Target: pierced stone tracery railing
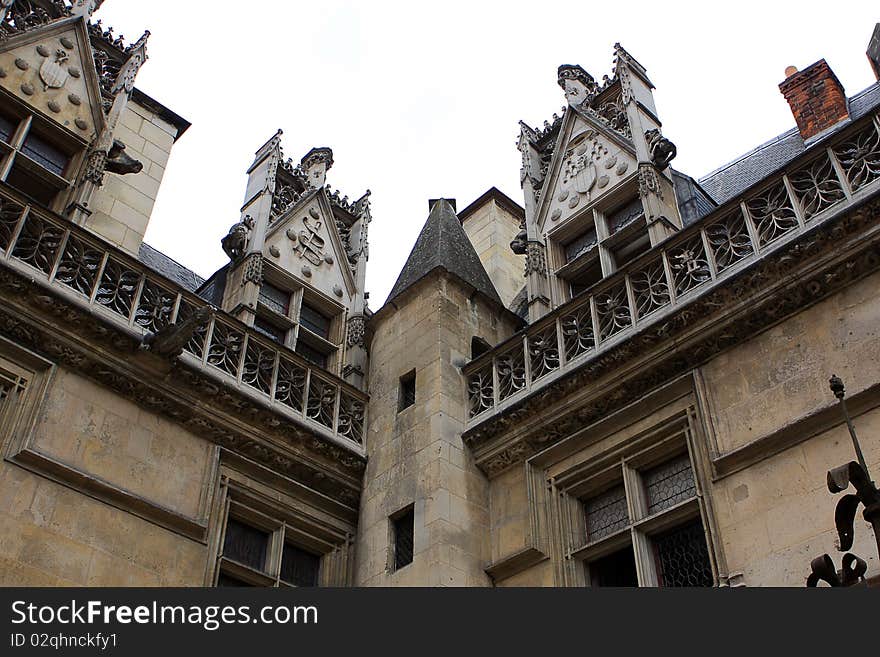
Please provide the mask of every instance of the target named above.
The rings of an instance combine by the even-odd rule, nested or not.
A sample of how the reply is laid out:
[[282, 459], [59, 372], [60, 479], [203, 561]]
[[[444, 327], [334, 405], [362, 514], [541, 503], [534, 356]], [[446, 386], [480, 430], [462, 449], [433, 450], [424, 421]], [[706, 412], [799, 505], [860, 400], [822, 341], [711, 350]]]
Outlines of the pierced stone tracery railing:
[[[83, 229], [44, 210], [29, 205], [5, 187], [0, 187], [0, 262], [28, 265], [28, 274], [49, 284], [71, 290], [82, 304], [118, 324], [143, 333], [155, 333], [185, 320], [209, 304], [151, 271], [142, 263], [103, 243]], [[216, 312], [215, 317], [188, 342], [181, 359], [198, 368], [213, 372], [230, 385], [252, 391], [280, 412], [324, 435], [330, 435], [363, 447], [366, 395], [329, 373], [312, 366], [293, 352], [268, 341], [255, 331], [231, 317]]]
[[806, 154], [800, 162], [680, 232], [581, 295], [464, 367], [469, 399], [469, 426], [477, 425], [625, 339], [715, 285], [721, 283], [760, 258], [764, 253], [819, 223], [825, 211], [835, 210], [866, 194], [863, 190], [880, 186], [880, 121], [876, 118], [814, 153]]

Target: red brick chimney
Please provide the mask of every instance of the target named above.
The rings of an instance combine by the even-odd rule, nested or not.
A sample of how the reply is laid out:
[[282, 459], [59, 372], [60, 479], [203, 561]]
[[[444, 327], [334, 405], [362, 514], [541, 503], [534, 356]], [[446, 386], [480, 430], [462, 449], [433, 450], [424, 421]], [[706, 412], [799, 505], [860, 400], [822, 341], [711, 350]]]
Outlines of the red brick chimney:
[[806, 140], [828, 129], [848, 117], [847, 99], [842, 85], [825, 60], [823, 59], [798, 72], [793, 66], [786, 70], [787, 78], [780, 85], [780, 89], [790, 106], [802, 137]]

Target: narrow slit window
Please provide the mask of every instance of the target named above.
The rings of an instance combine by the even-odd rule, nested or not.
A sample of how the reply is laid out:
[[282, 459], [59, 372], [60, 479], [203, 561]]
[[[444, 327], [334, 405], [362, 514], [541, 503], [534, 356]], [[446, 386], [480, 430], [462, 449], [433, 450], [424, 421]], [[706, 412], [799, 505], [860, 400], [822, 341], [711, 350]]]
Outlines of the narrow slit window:
[[414, 545], [414, 507], [411, 506], [392, 519], [392, 523], [394, 542], [394, 570], [398, 570], [412, 563], [413, 559]]
[[416, 400], [416, 374], [414, 370], [400, 378], [399, 391], [399, 412], [404, 410], [414, 405]]

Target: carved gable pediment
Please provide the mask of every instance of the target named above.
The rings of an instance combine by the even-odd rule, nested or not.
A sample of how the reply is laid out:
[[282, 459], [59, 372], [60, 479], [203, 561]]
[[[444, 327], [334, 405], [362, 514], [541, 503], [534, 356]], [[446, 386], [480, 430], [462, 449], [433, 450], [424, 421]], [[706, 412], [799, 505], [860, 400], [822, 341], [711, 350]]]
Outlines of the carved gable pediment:
[[38, 113], [53, 121], [83, 141], [91, 142], [103, 127], [105, 121], [99, 85], [86, 24], [82, 18], [74, 17], [10, 37], [0, 48], [0, 84], [6, 91], [29, 105]]
[[568, 111], [566, 115], [548, 174], [545, 180], [537, 215], [538, 225], [542, 232], [561, 224], [618, 187], [620, 183], [636, 174], [638, 169], [634, 147], [622, 136], [580, 111]]
[[282, 218], [272, 225], [265, 242], [264, 257], [301, 280], [305, 284], [323, 293], [334, 300], [347, 305], [356, 292], [356, 285], [342, 237], [337, 228], [337, 222], [324, 189], [313, 191], [301, 200]]

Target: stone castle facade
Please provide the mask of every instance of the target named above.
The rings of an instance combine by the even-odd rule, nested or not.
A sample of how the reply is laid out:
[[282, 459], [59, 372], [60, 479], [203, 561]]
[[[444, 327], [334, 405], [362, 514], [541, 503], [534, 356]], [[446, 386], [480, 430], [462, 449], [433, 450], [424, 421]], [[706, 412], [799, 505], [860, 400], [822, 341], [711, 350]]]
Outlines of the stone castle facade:
[[[833, 550], [838, 534], [826, 473], [857, 458], [829, 376], [840, 374], [869, 472], [880, 472], [880, 84], [849, 97], [824, 60], [800, 71], [791, 68], [781, 86], [798, 126], [698, 181], [673, 168], [676, 146], [664, 135], [646, 68], [616, 45], [612, 72], [600, 82], [578, 65], [557, 70], [567, 107], [541, 128], [520, 124], [522, 206], [494, 188], [460, 211], [453, 199], [430, 200], [427, 221], [387, 301], [374, 311], [365, 288], [371, 193], [352, 200], [327, 185], [334, 153], [321, 146], [294, 160], [284, 157], [280, 130], [254, 153], [239, 219], [219, 241], [230, 262], [206, 280], [142, 242], [167, 160], [190, 123], [135, 87], [150, 34], [129, 45], [94, 18], [98, 0], [11, 0], [0, 5], [0, 586], [804, 586], [814, 557]], [[871, 520], [880, 508], [867, 497], [841, 547], [860, 556], [851, 579], [876, 584], [880, 571]], [[880, 26], [867, 54], [880, 71]], [[852, 468], [839, 487], [866, 487]]]

